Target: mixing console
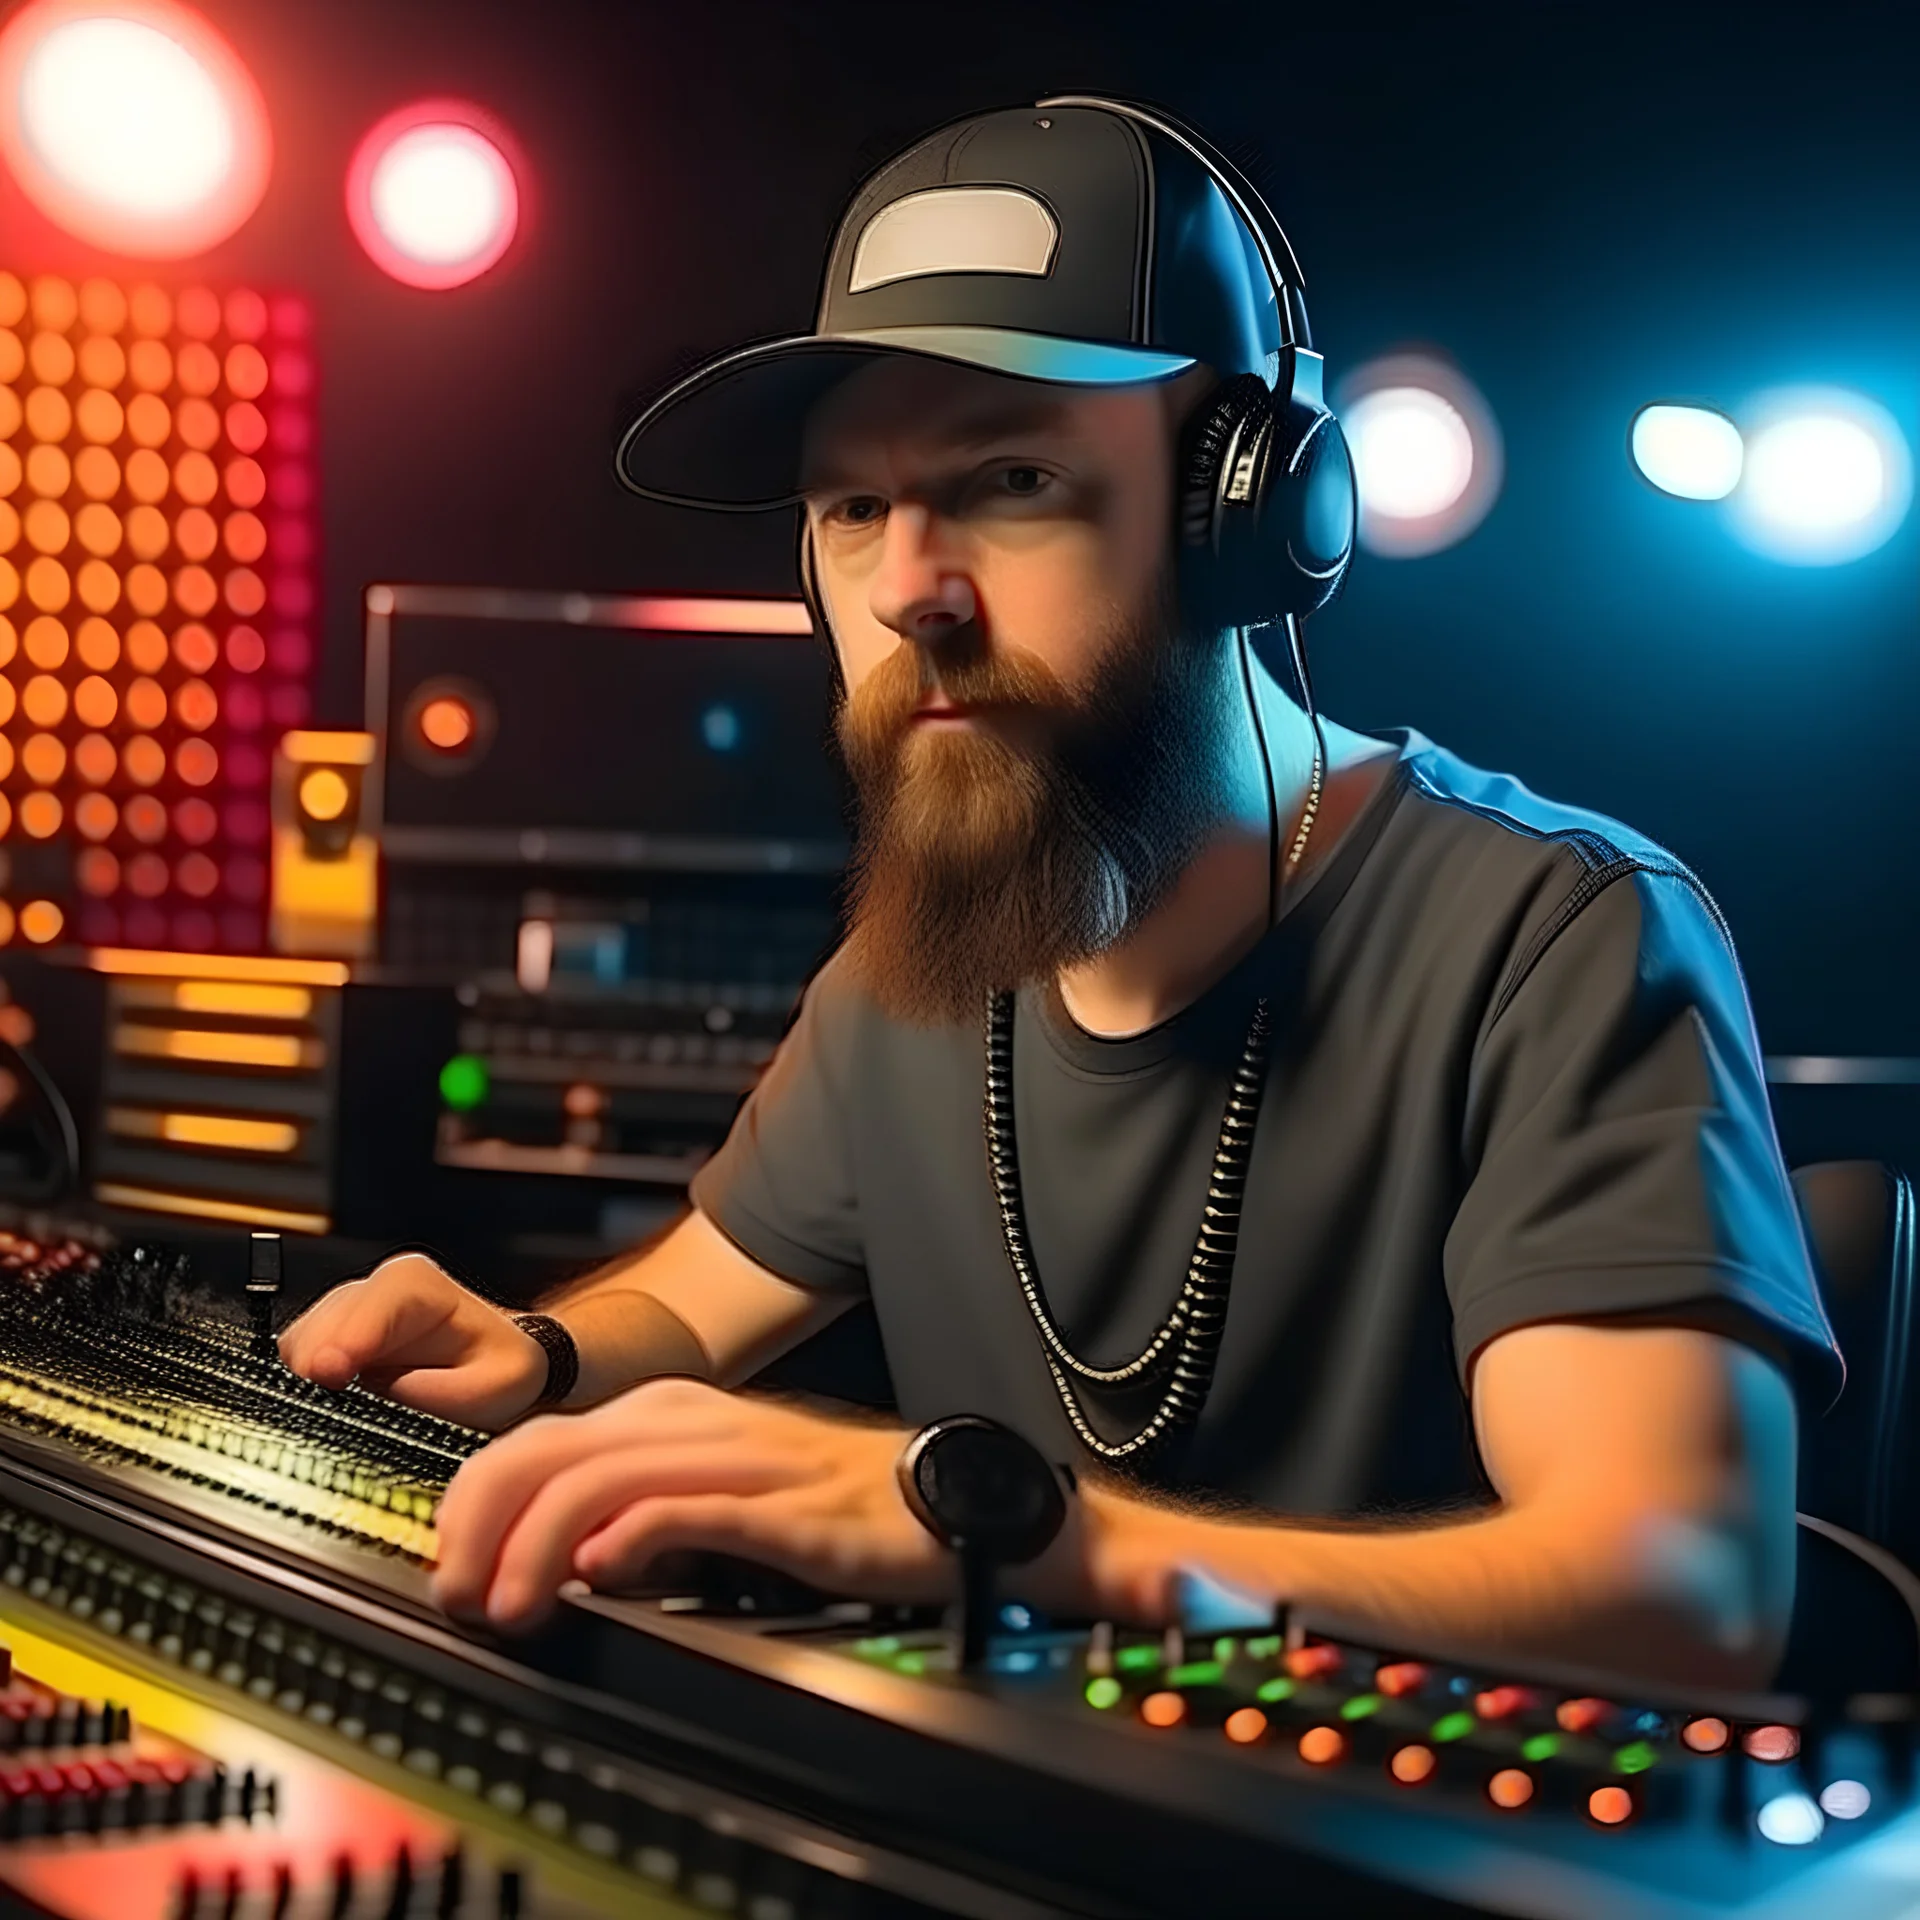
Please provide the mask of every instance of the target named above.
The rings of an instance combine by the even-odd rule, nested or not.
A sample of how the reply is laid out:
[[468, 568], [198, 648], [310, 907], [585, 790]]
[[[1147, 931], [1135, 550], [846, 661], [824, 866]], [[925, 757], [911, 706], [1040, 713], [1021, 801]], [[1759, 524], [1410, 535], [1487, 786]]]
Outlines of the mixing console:
[[16, 1219], [0, 1241], [0, 1633], [21, 1667], [0, 1686], [0, 1887], [41, 1914], [126, 1920], [738, 1914], [749, 1920], [896, 1920], [944, 1912], [989, 1920], [1171, 1920], [1244, 1914], [1637, 1916], [1892, 1919], [1920, 1905], [1913, 1699], [1660, 1698], [1590, 1673], [1496, 1674], [1433, 1649], [1381, 1648], [1330, 1620], [1155, 1634], [1048, 1622], [1009, 1600], [979, 1671], [958, 1671], [955, 1636], [936, 1615], [842, 1602], [716, 1562], [676, 1569], [642, 1597], [574, 1596], [540, 1638], [507, 1644], [452, 1626], [426, 1600], [437, 1492], [480, 1437], [356, 1392], [328, 1394], [286, 1375], [246, 1310], [203, 1293], [178, 1257]]

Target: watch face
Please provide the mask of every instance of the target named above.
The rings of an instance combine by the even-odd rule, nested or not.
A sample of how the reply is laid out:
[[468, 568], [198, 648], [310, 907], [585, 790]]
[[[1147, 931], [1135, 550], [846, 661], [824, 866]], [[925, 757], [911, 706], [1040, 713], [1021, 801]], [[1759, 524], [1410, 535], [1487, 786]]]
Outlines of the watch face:
[[1037, 1449], [1014, 1432], [994, 1425], [969, 1421], [942, 1425], [928, 1437], [913, 1465], [914, 1486], [947, 1544], [978, 1549], [1003, 1562], [1018, 1563], [1039, 1556], [1058, 1534], [1067, 1513], [1059, 1476]]

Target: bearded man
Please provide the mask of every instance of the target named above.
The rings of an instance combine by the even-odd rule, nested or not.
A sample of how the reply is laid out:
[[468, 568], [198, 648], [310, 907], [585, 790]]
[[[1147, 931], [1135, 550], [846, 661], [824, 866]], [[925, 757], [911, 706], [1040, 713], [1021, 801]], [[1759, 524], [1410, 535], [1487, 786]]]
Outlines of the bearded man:
[[[954, 1557], [900, 1471], [945, 1416], [981, 1416], [1073, 1471], [1065, 1527], [1021, 1577], [1022, 1595], [1058, 1613], [1167, 1622], [1196, 1575], [1260, 1608], [1296, 1601], [1369, 1625], [1386, 1645], [1468, 1643], [1708, 1684], [1768, 1680], [1792, 1606], [1795, 1384], [1828, 1391], [1837, 1367], [1772, 1128], [1746, 998], [1721, 917], [1684, 866], [1631, 830], [1469, 767], [1416, 734], [1362, 735], [1314, 716], [1297, 631], [1345, 566], [1352, 494], [1336, 427], [1321, 405], [1292, 256], [1252, 190], [1184, 128], [1115, 103], [1050, 101], [949, 126], [885, 167], [858, 194], [836, 235], [817, 332], [727, 355], [656, 401], [622, 445], [622, 477], [652, 497], [736, 510], [802, 502], [805, 581], [845, 683], [838, 732], [862, 802], [848, 932], [673, 1231], [527, 1318], [506, 1315], [413, 1254], [331, 1293], [284, 1338], [287, 1363], [324, 1385], [359, 1379], [415, 1406], [504, 1434], [461, 1469], [441, 1508], [441, 1600], [503, 1628], [534, 1623], [570, 1579], [617, 1589], [666, 1549], [720, 1549], [862, 1597], [932, 1601], [953, 1591]], [[739, 1390], [736, 1383], [863, 1297], [877, 1308], [902, 1424], [835, 1418]]]

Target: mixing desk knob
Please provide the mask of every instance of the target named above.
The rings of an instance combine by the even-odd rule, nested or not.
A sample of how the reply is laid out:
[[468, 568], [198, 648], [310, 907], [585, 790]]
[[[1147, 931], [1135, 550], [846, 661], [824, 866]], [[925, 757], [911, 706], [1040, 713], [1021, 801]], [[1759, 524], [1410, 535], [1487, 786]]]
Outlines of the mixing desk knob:
[[507, 1724], [496, 1731], [487, 1768], [489, 1779], [486, 1795], [489, 1803], [502, 1811], [517, 1814], [527, 1806], [527, 1789], [532, 1766], [532, 1742], [525, 1730]]

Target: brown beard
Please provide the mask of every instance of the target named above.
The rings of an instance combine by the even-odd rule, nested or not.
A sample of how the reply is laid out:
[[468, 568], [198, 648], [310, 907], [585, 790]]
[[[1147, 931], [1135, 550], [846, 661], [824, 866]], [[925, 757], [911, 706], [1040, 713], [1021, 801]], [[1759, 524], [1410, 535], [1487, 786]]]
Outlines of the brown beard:
[[1169, 592], [1150, 613], [1118, 628], [1097, 671], [1093, 693], [1076, 697], [1035, 655], [1015, 648], [989, 655], [969, 628], [944, 641], [937, 656], [938, 686], [957, 705], [994, 707], [1004, 728], [932, 729], [913, 722], [932, 664], [917, 646], [903, 643], [874, 670], [840, 709], [836, 729], [862, 804], [850, 879], [850, 931], [843, 951], [855, 977], [889, 1015], [917, 1025], [978, 1024], [989, 992], [1036, 983], [1107, 949], [1159, 903], [1224, 810], [1221, 740], [1232, 709], [1226, 649], [1180, 632]]

